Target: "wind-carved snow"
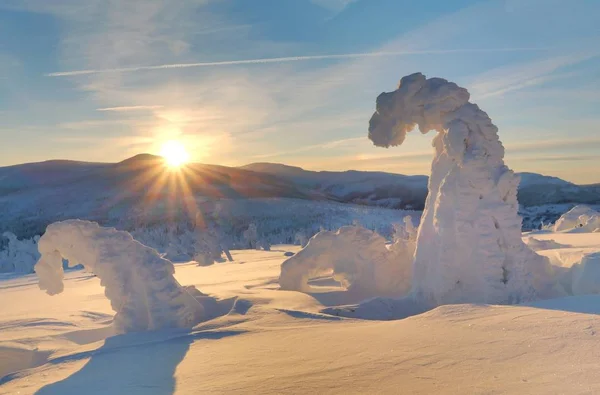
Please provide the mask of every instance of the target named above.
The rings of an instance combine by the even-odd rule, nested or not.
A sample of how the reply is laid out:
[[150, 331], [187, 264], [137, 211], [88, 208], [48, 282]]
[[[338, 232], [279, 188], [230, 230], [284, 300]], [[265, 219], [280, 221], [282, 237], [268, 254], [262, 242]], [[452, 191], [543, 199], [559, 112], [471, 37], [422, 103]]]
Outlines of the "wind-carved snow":
[[594, 232], [600, 230], [600, 212], [594, 210], [588, 206], [584, 205], [577, 205], [559, 218], [555, 223], [553, 231], [558, 232], [573, 231], [582, 232]]
[[350, 291], [374, 295], [394, 294], [399, 295], [405, 294], [411, 289], [412, 265], [416, 235], [409, 216], [405, 220], [406, 225], [402, 232], [397, 232], [397, 240], [388, 249], [385, 239], [377, 233], [359, 226], [345, 226], [336, 231], [322, 231], [311, 238], [303, 249], [282, 263], [279, 282], [282, 289], [310, 292], [309, 279], [319, 276], [333, 273], [333, 277], [344, 285]]
[[193, 296], [205, 296], [193, 287], [182, 287], [173, 276], [174, 272], [173, 264], [159, 255], [157, 251], [134, 240], [128, 232], [100, 227], [97, 223], [79, 220], [70, 220], [51, 224], [37, 243], [41, 257], [34, 268], [39, 278], [39, 287], [50, 295], [60, 294], [63, 290], [63, 258], [71, 262], [80, 263], [88, 270], [97, 275], [105, 289], [105, 295], [110, 300], [112, 308], [116, 313], [114, 320], [115, 328], [118, 332], [128, 332], [159, 329], [169, 327], [190, 327], [203, 320], [209, 318], [212, 312], [205, 307], [214, 306], [214, 301], [205, 300], [205, 304]]
[[521, 238], [521, 219], [518, 215], [517, 190], [520, 178], [503, 162], [504, 150], [498, 136], [498, 130], [486, 113], [475, 104], [469, 102], [470, 95], [466, 89], [440, 78], [427, 78], [419, 72], [401, 79], [398, 89], [377, 97], [376, 110], [370, 121], [368, 136], [376, 146], [386, 147], [402, 145], [407, 133], [417, 126], [422, 133], [437, 132], [433, 140], [434, 154], [428, 187], [429, 191], [417, 236], [413, 276], [413, 297], [430, 305], [470, 302], [491, 303], [513, 303], [534, 299], [538, 293], [548, 291], [548, 262], [525, 245]]

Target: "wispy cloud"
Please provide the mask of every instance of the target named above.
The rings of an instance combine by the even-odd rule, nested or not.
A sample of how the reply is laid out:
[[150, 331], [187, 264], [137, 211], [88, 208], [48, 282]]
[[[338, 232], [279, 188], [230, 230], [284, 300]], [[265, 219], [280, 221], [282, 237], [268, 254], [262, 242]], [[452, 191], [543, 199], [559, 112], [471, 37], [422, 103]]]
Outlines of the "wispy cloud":
[[587, 50], [560, 55], [516, 65], [512, 65], [498, 68], [481, 74], [470, 84], [470, 90], [474, 97], [478, 100], [502, 95], [506, 93], [532, 87], [537, 85], [541, 85], [553, 80], [574, 76], [573, 72], [556, 74], [560, 69], [580, 63], [600, 55], [600, 50], [596, 49], [587, 49]]
[[480, 48], [478, 49], [444, 49], [397, 51], [373, 52], [358, 53], [336, 54], [315, 55], [284, 57], [266, 58], [225, 61], [169, 64], [103, 69], [94, 69], [67, 71], [53, 72], [45, 75], [49, 77], [59, 77], [109, 73], [123, 73], [141, 71], [206, 67], [255, 64], [279, 63], [305, 61], [332, 60], [377, 57], [405, 56], [410, 55], [448, 54], [465, 53], [513, 52], [528, 51], [541, 51], [545, 48]]
[[96, 111], [107, 112], [119, 112], [140, 111], [153, 110], [163, 108], [165, 107], [161, 105], [139, 105], [137, 106], [126, 106], [112, 107], [100, 108], [96, 109]]
[[273, 152], [265, 154], [257, 155], [253, 156], [253, 158], [258, 159], [272, 158], [279, 157], [285, 157], [289, 155], [305, 152], [309, 152], [317, 150], [329, 149], [338, 148], [344, 146], [354, 145], [357, 143], [363, 143], [369, 140], [365, 137], [355, 137], [357, 138], [352, 138], [329, 141], [324, 143], [305, 146], [296, 149], [283, 151]]

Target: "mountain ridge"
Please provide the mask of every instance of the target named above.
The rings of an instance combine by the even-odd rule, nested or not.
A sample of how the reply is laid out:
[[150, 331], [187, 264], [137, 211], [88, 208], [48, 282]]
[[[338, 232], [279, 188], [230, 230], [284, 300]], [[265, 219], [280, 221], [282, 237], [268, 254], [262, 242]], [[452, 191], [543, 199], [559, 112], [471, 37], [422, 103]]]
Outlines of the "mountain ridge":
[[[142, 224], [149, 221], [177, 220], [194, 214], [188, 212], [191, 206], [205, 200], [274, 198], [325, 201], [408, 210], [422, 210], [427, 194], [428, 176], [350, 170], [346, 171], [313, 171], [283, 164], [263, 162], [234, 167], [196, 163], [190, 163], [177, 171], [167, 167], [162, 158], [148, 154], [140, 154], [116, 163], [103, 163], [59, 160], [0, 167], [0, 233], [18, 228], [20, 235], [31, 236], [42, 232], [49, 223], [70, 218], [82, 218], [110, 224], [132, 218]], [[522, 180], [519, 190], [519, 200], [524, 218], [524, 227], [530, 228], [555, 219], [571, 204], [600, 204], [600, 184], [579, 185], [554, 177], [531, 173], [522, 173]], [[537, 207], [554, 204], [558, 208], [549, 210]]]

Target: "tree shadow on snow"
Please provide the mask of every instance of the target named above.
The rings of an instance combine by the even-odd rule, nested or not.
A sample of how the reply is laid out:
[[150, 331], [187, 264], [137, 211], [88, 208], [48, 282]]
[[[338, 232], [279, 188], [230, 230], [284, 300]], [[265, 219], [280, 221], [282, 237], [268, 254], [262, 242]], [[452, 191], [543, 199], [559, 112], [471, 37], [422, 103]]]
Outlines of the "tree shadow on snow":
[[107, 338], [104, 345], [96, 350], [63, 357], [49, 361], [49, 363], [66, 363], [84, 358], [90, 358], [86, 365], [78, 371], [62, 381], [47, 385], [39, 390], [35, 395], [97, 394], [158, 395], [166, 395], [174, 393], [176, 385], [174, 375], [176, 367], [183, 360], [192, 342], [201, 339], [219, 339], [244, 333], [240, 331], [209, 331], [194, 333], [188, 331], [174, 330], [170, 331], [131, 333]]

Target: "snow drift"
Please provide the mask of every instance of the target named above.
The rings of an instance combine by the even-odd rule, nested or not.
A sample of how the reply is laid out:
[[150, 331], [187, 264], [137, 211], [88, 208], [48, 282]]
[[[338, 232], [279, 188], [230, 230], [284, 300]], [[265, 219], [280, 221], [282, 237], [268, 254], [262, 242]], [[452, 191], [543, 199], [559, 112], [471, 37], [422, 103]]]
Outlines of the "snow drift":
[[157, 251], [134, 240], [129, 233], [111, 228], [104, 228], [93, 222], [78, 220], [69, 220], [50, 224], [38, 243], [41, 257], [34, 268], [39, 278], [39, 287], [50, 295], [61, 293], [64, 287], [63, 259], [81, 264], [88, 270], [96, 274], [105, 288], [105, 295], [110, 300], [112, 308], [116, 313], [114, 320], [116, 330], [120, 332], [151, 330], [169, 327], [190, 327], [211, 316], [211, 312], [205, 307], [215, 305], [206, 298], [205, 303], [194, 296], [205, 297], [193, 287], [182, 287], [173, 276], [174, 270], [173, 264], [159, 255]]
[[[374, 295], [389, 294], [406, 294], [411, 288], [412, 262], [415, 245], [415, 233], [412, 222], [388, 250], [385, 238], [372, 231], [358, 226], [342, 226], [337, 232], [323, 231], [311, 238], [305, 248], [282, 263], [279, 282], [282, 289], [310, 292], [309, 280], [317, 276], [330, 274], [350, 290]], [[409, 216], [407, 222], [411, 222]]]
[[553, 231], [557, 232], [574, 231], [585, 232], [594, 232], [600, 229], [600, 213], [585, 205], [577, 205], [560, 217], [555, 223]]
[[376, 111], [370, 121], [368, 136], [376, 146], [386, 147], [402, 145], [407, 133], [417, 126], [423, 134], [433, 130], [438, 134], [433, 138], [434, 155], [428, 187], [429, 191], [418, 232], [413, 274], [413, 296], [431, 305], [471, 302], [488, 303], [514, 303], [533, 299], [553, 287], [549, 283], [548, 261], [528, 248], [521, 239], [521, 219], [518, 215], [517, 190], [520, 178], [503, 163], [504, 149], [498, 137], [498, 130], [486, 113], [469, 101], [470, 96], [467, 90], [440, 78], [427, 78], [420, 72], [401, 78], [398, 90], [381, 94], [376, 100]]

